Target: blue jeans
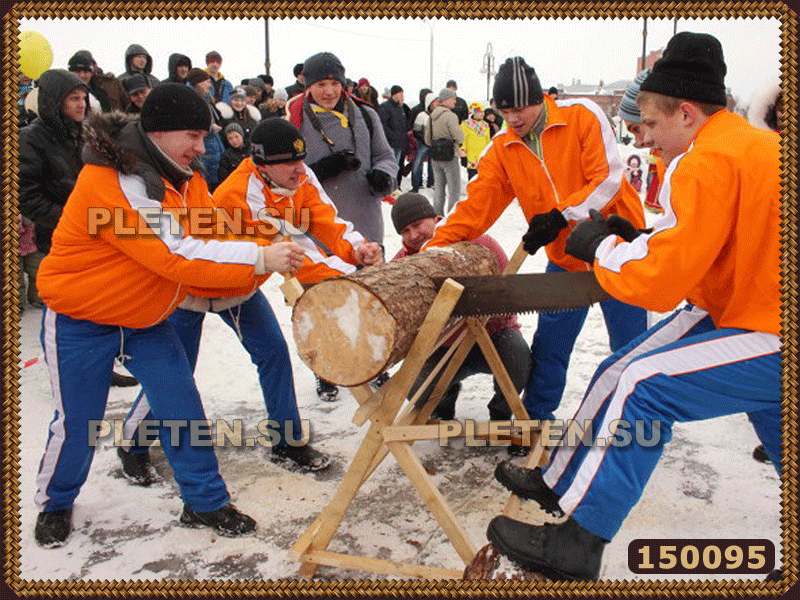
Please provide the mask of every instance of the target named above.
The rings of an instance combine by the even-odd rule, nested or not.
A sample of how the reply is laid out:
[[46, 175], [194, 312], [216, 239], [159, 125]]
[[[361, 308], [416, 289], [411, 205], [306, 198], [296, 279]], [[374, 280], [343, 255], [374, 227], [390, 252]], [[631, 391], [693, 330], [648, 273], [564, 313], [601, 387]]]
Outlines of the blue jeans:
[[[412, 169], [412, 187], [418, 189], [422, 187], [422, 183], [423, 163], [428, 156], [430, 149], [430, 147], [418, 141], [417, 149]], [[428, 159], [427, 182], [428, 186], [432, 185], [434, 179], [432, 163]]]
[[[256, 366], [268, 418], [279, 423], [279, 428], [269, 427], [280, 440], [279, 445], [286, 445], [284, 433], [289, 432], [294, 440], [300, 440], [302, 436], [300, 417], [298, 411], [288, 348], [276, 318], [265, 296], [260, 290], [248, 300], [237, 306], [218, 313], [225, 323], [234, 330]], [[196, 366], [203, 323], [206, 313], [178, 309], [167, 319], [173, 325], [183, 345], [192, 371]], [[138, 425], [140, 421], [149, 419], [147, 398], [140, 392], [126, 418], [123, 431], [127, 439], [133, 439], [136, 444], [129, 449], [133, 452], [146, 452], [147, 446], [138, 444]]]
[[[524, 402], [531, 419], [552, 419], [554, 410], [559, 406], [566, 383], [566, 374], [572, 350], [588, 313], [588, 307], [579, 309], [550, 313], [539, 313], [538, 323], [531, 347], [532, 365]], [[615, 352], [647, 329], [647, 314], [644, 309], [621, 302], [615, 299], [610, 299], [600, 303], [608, 331], [611, 352]], [[545, 272], [565, 272], [562, 268], [549, 261]]]
[[[36, 503], [40, 511], [53, 511], [71, 508], [88, 475], [95, 448], [89, 442], [93, 421], [98, 422], [104, 418], [114, 359], [121, 354], [125, 356], [125, 366], [140, 382], [152, 405], [152, 415], [154, 420], [205, 421], [206, 417], [192, 374], [192, 370], [181, 343], [171, 323], [167, 322], [141, 329], [98, 324], [90, 321], [74, 319], [44, 308], [41, 338], [52, 385], [55, 410], [37, 480]], [[176, 441], [170, 427], [159, 427], [158, 432], [184, 502], [194, 510], [204, 512], [216, 510], [229, 503], [229, 496], [212, 447], [192, 444], [189, 427], [178, 428]]]

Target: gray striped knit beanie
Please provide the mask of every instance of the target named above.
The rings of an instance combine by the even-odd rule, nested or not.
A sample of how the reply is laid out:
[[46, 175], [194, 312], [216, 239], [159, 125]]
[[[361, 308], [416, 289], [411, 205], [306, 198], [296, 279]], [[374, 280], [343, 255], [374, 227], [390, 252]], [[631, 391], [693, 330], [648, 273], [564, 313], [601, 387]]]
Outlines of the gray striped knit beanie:
[[523, 58], [519, 57], [508, 58], [500, 67], [495, 78], [493, 89], [493, 95], [497, 108], [502, 109], [536, 105], [543, 102], [543, 94], [540, 82], [534, 69], [526, 64]]
[[645, 69], [639, 73], [633, 81], [629, 84], [621, 101], [618, 112], [619, 116], [625, 120], [634, 123], [641, 123], [641, 115], [636, 100], [642, 83], [650, 73], [650, 69]]

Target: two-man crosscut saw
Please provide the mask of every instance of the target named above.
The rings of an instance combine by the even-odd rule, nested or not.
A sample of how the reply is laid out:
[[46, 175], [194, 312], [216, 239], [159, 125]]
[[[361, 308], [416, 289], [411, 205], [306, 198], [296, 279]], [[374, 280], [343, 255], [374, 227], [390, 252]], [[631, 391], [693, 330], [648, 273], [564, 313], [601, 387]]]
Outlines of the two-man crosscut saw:
[[[454, 277], [450, 278], [465, 287], [453, 311], [453, 316], [492, 316], [533, 312], [554, 312], [585, 307], [612, 297], [599, 285], [593, 272], [568, 272]], [[447, 278], [435, 278], [435, 282], [438, 288]]]

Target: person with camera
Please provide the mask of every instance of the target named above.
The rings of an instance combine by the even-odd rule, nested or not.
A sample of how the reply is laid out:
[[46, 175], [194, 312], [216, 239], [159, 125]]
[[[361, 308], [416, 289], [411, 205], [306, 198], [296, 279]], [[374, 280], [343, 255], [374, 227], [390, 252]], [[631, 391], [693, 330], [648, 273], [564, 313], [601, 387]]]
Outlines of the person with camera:
[[289, 119], [300, 131], [307, 145], [307, 155], [305, 160], [336, 207], [341, 218], [351, 222], [366, 239], [382, 244], [384, 237], [384, 226], [380, 201], [395, 189], [398, 167], [394, 153], [387, 140], [377, 112], [362, 101], [344, 91], [345, 69], [337, 57], [327, 51], [310, 56], [304, 63], [303, 73], [306, 84], [305, 92], [291, 100], [288, 106]]
[[453, 112], [456, 102], [456, 94], [451, 88], [443, 88], [438, 95], [438, 105], [432, 109], [430, 121], [425, 129], [425, 142], [430, 148], [429, 156], [433, 163], [434, 177], [434, 209], [438, 215], [444, 216], [445, 194], [446, 189], [449, 197], [448, 209], [452, 208], [459, 199], [461, 187], [461, 172], [460, 161], [455, 149], [464, 142], [465, 134], [460, 127], [457, 115]]

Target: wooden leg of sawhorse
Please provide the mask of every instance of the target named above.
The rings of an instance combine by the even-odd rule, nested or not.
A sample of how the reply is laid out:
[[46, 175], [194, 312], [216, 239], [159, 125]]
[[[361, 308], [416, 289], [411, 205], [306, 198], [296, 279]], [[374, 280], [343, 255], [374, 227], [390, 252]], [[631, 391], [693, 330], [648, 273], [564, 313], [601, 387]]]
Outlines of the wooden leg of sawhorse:
[[466, 566], [470, 563], [476, 554], [476, 550], [465, 531], [457, 521], [454, 515], [439, 491], [433, 484], [424, 468], [408, 442], [387, 442], [387, 445], [408, 478], [414, 486], [430, 511], [437, 520]]
[[[412, 402], [400, 418], [395, 420], [395, 425], [416, 424], [426, 421], [434, 409], [468, 354], [474, 342], [474, 337], [469, 332], [464, 331], [453, 346], [457, 345], [455, 351], [440, 378], [431, 393], [425, 405], [422, 409], [415, 408]], [[389, 448], [385, 447], [380, 449], [366, 475], [367, 478], [381, 463], [389, 452]], [[446, 355], [440, 363], [446, 360]]]
[[[300, 560], [305, 552], [326, 549], [343, 519], [346, 511], [362, 484], [374, 458], [383, 445], [381, 432], [384, 427], [392, 424], [415, 379], [449, 319], [453, 309], [464, 289], [461, 285], [448, 279], [442, 286], [411, 347], [399, 371], [385, 385], [384, 400], [370, 418], [372, 422], [333, 499], [311, 526], [292, 547], [291, 553]], [[312, 577], [316, 571], [317, 564], [304, 562], [298, 573], [304, 577]]]

